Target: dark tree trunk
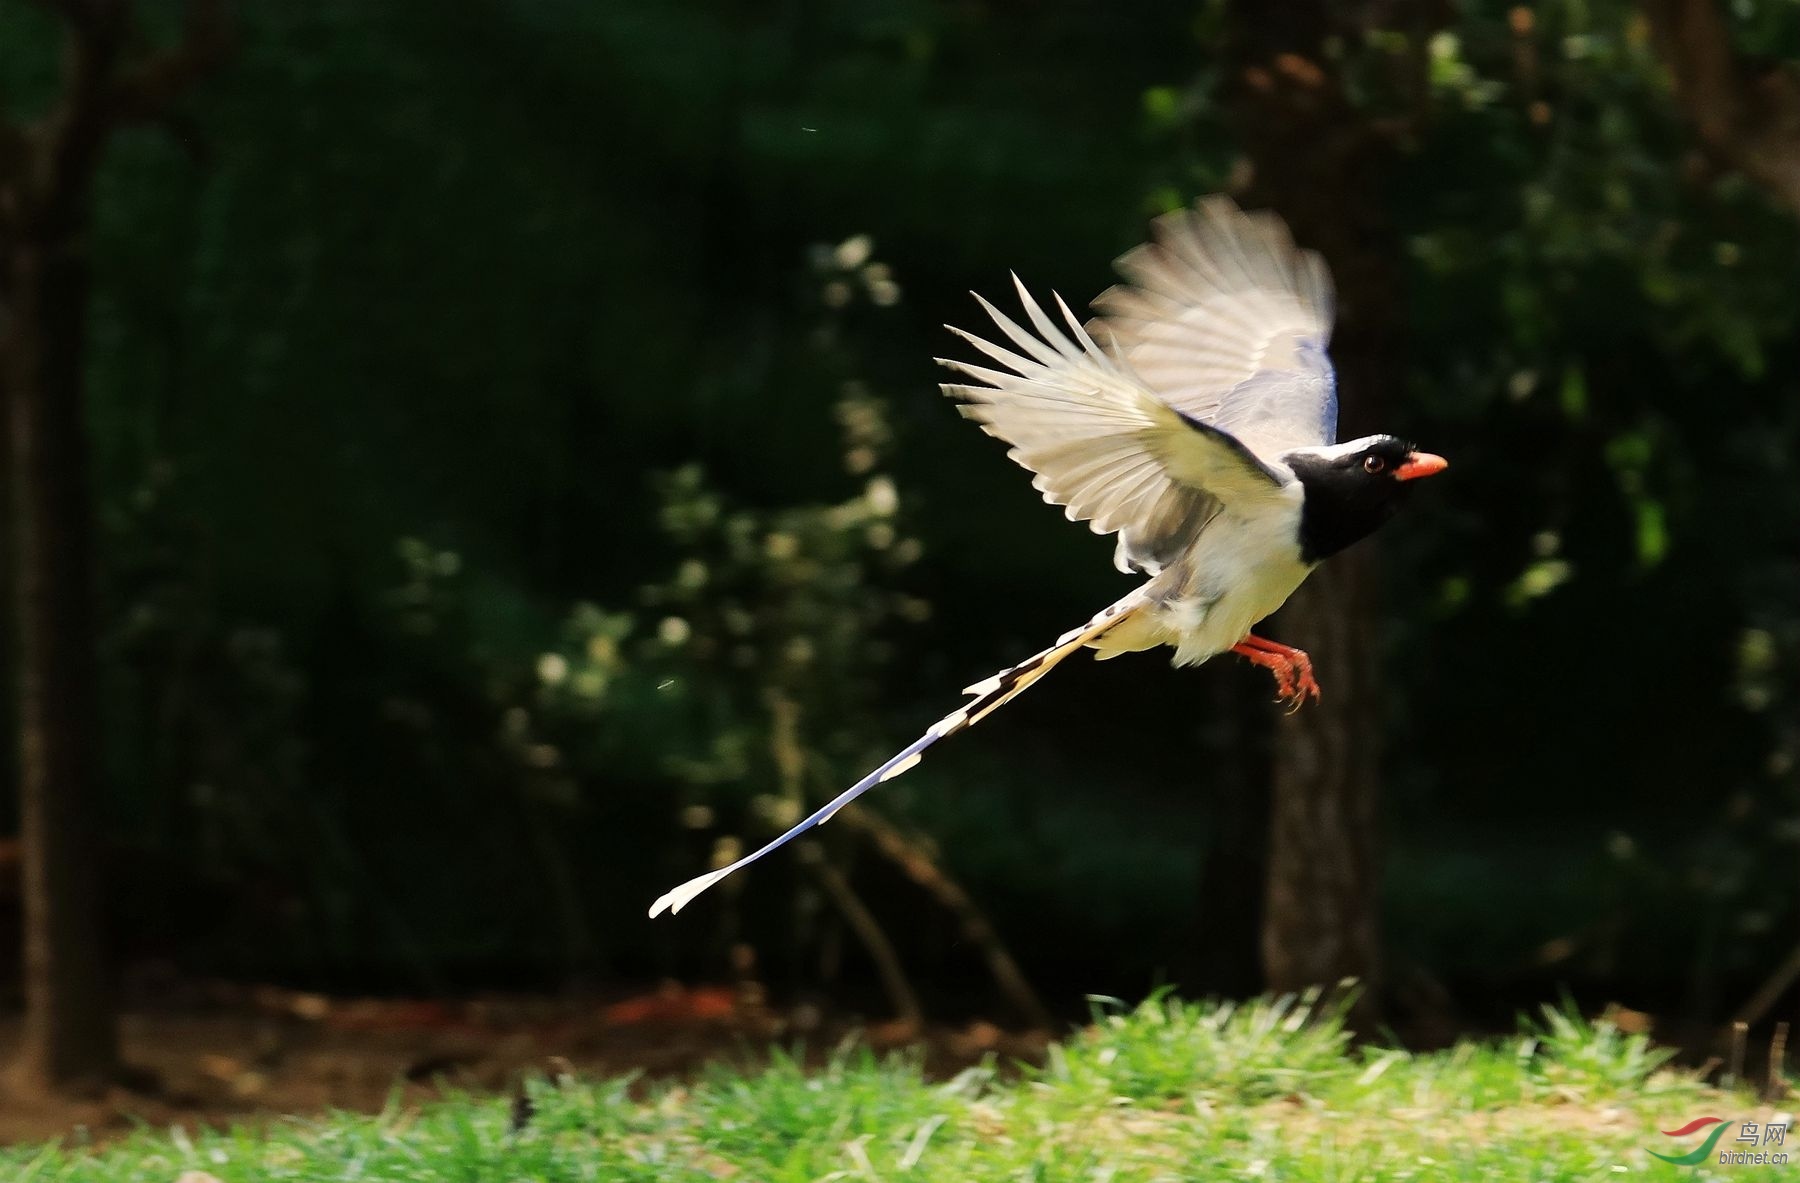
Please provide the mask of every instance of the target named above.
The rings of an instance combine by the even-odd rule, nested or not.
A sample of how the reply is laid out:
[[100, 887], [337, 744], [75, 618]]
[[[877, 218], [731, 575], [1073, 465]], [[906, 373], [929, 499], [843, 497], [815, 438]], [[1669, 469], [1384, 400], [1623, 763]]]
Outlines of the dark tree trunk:
[[87, 265], [71, 242], [13, 242], [4, 261], [4, 330], [0, 332], [0, 364], [7, 404], [17, 694], [24, 951], [25, 1026], [18, 1077], [35, 1088], [61, 1089], [100, 1083], [112, 1076], [118, 1065], [117, 1027], [103, 950], [95, 774], [96, 722], [91, 521], [81, 370], [88, 287]]
[[[0, 720], [6, 721], [0, 725], [0, 819], [15, 817], [18, 787], [17, 730], [12, 724], [17, 718], [17, 649], [11, 613], [6, 612], [6, 627], [0, 627]], [[15, 565], [13, 543], [12, 478], [0, 474], [0, 599], [10, 608]], [[9, 318], [4, 278], [0, 280], [0, 463], [11, 466], [11, 406], [5, 369], [5, 343]], [[18, 946], [0, 952], [0, 991], [12, 983], [11, 959], [18, 951]], [[7, 246], [4, 225], [0, 222], [0, 275], [4, 274]], [[0, 906], [6, 897], [0, 891]], [[0, 832], [7, 827], [0, 820]]]
[[1789, 62], [1754, 64], [1734, 50], [1724, 0], [1643, 0], [1642, 8], [1648, 18], [1678, 102], [1700, 143], [1722, 163], [1745, 174], [1795, 215], [1800, 215], [1800, 64]]
[[84, 350], [90, 279], [86, 249], [94, 178], [110, 132], [121, 123], [160, 119], [168, 105], [222, 56], [226, 43], [223, 0], [187, 0], [179, 43], [127, 62], [123, 50], [133, 37], [131, 0], [45, 0], [66, 25], [61, 93], [42, 119], [26, 127], [0, 118], [0, 401], [3, 405], [11, 636], [16, 710], [26, 1015], [14, 1083], [37, 1091], [63, 1091], [110, 1081], [119, 1069], [118, 1027], [103, 935], [99, 864], [102, 828], [96, 781], [99, 740], [91, 505], [84, 399]]
[[[1372, 544], [1366, 542], [1315, 573], [1274, 620], [1270, 635], [1310, 653], [1324, 689], [1321, 699], [1277, 724], [1272, 760], [1272, 822], [1261, 948], [1267, 988], [1286, 992], [1356, 978], [1362, 985], [1359, 1019], [1374, 1019], [1380, 981], [1377, 836], [1380, 742]], [[1233, 7], [1227, 98], [1249, 152], [1249, 176], [1241, 197], [1247, 205], [1273, 209], [1287, 219], [1299, 243], [1321, 251], [1331, 266], [1338, 290], [1338, 320], [1332, 348], [1345, 410], [1339, 438], [1353, 438], [1379, 423], [1385, 392], [1399, 377], [1391, 342], [1397, 310], [1400, 245], [1382, 213], [1388, 141], [1347, 99], [1333, 61], [1322, 51], [1340, 8], [1323, 0], [1241, 1]]]
[[1378, 820], [1380, 718], [1373, 706], [1377, 689], [1369, 552], [1342, 555], [1315, 574], [1276, 618], [1274, 634], [1309, 653], [1326, 684], [1320, 701], [1284, 719], [1277, 725], [1271, 783], [1270, 849], [1261, 950], [1267, 986], [1281, 993], [1353, 979], [1360, 983], [1359, 1019], [1373, 1018], [1378, 1010], [1380, 978]]

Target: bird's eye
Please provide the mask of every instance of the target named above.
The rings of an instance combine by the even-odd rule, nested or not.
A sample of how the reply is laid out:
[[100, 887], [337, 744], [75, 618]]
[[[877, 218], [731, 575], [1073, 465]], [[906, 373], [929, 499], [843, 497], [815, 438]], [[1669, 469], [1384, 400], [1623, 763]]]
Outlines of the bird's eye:
[[1365, 458], [1363, 465], [1364, 470], [1371, 474], [1378, 474], [1384, 471], [1388, 465], [1381, 456], [1372, 455]]

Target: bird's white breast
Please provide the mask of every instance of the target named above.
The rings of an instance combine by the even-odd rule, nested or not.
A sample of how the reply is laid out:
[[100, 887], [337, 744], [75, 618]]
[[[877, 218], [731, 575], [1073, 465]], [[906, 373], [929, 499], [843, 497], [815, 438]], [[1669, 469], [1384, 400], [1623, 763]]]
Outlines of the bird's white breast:
[[1200, 534], [1191, 550], [1157, 577], [1148, 589], [1156, 602], [1151, 614], [1168, 642], [1176, 647], [1176, 665], [1196, 664], [1232, 647], [1259, 621], [1279, 608], [1307, 577], [1313, 566], [1300, 559], [1298, 530], [1302, 493], [1297, 483], [1283, 490], [1281, 506], [1253, 506], [1253, 512], [1222, 511]]

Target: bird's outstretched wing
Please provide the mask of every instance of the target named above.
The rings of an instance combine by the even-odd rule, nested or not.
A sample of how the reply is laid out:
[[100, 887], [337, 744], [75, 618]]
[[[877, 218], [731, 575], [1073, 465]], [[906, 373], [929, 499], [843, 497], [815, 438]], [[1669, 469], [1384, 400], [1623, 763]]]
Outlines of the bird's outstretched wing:
[[1291, 449], [1333, 443], [1336, 435], [1337, 405], [1335, 375], [1326, 352], [1331, 333], [1334, 300], [1330, 274], [1318, 254], [1296, 248], [1284, 223], [1271, 213], [1244, 213], [1227, 197], [1211, 197], [1156, 220], [1151, 241], [1121, 256], [1115, 266], [1130, 283], [1113, 287], [1093, 302], [1101, 316], [1087, 327], [1104, 346], [1117, 352], [1145, 384], [1171, 406], [1238, 438], [1257, 455], [1272, 460]]
[[1102, 350], [1057, 297], [1067, 331], [1057, 326], [1015, 277], [1019, 297], [1035, 336], [980, 297], [976, 297], [1017, 352], [958, 329], [951, 330], [1005, 370], [943, 358], [940, 363], [985, 385], [945, 384], [944, 391], [962, 402], [961, 413], [1011, 445], [1008, 456], [1035, 474], [1033, 483], [1050, 503], [1064, 506], [1069, 519], [1088, 521], [1095, 533], [1117, 533], [1120, 538], [1116, 561], [1122, 569], [1159, 569], [1184, 547], [1222, 504], [1267, 497], [1279, 491], [1285, 479], [1231, 434], [1160, 399], [1127, 365]]
[[1031, 686], [1067, 657], [1132, 616], [1144, 603], [1141, 590], [1136, 590], [1091, 619], [1087, 624], [1062, 635], [1055, 645], [963, 691], [975, 697], [933, 725], [923, 735], [824, 806], [763, 847], [729, 865], [694, 878], [659, 897], [648, 911], [652, 918], [666, 911], [677, 913], [693, 899], [732, 873], [754, 862], [829, 819], [847, 805], [877, 785], [905, 773], [919, 762], [923, 752], [941, 739], [972, 726]]

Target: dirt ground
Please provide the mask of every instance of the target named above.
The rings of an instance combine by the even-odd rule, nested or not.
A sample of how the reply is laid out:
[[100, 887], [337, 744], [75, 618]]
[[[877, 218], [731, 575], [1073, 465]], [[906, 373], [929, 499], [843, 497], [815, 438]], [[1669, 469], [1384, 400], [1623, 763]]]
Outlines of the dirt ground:
[[[582, 1001], [495, 996], [456, 1001], [333, 998], [281, 989], [194, 986], [178, 1004], [128, 1011], [121, 1030], [132, 1083], [81, 1101], [10, 1095], [0, 1099], [0, 1146], [78, 1135], [104, 1141], [146, 1123], [152, 1126], [221, 1124], [334, 1109], [374, 1112], [397, 1095], [404, 1105], [429, 1099], [444, 1088], [507, 1091], [532, 1074], [614, 1075], [638, 1070], [650, 1079], [690, 1074], [709, 1060], [752, 1061], [772, 1042], [800, 1041], [816, 1054], [849, 1036], [879, 1048], [919, 1045], [930, 1073], [949, 1073], [993, 1051], [1005, 1058], [1036, 1059], [1049, 1041], [1045, 1032], [1007, 1033], [985, 1023], [917, 1031], [890, 1024], [861, 1028], [806, 1008], [776, 1014], [734, 988], [667, 986], [649, 994]], [[18, 1045], [18, 1019], [0, 1016], [0, 1064], [10, 1061]]]

